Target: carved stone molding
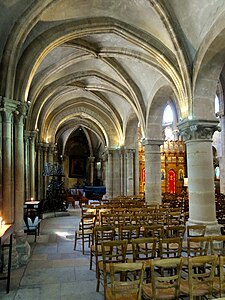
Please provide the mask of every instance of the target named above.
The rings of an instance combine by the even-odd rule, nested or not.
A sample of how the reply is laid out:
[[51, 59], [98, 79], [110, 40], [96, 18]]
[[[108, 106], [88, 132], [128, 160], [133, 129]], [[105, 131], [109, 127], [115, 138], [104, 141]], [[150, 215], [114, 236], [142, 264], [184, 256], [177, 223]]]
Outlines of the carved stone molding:
[[220, 131], [220, 127], [218, 125], [218, 121], [216, 120], [200, 120], [197, 119], [193, 120], [186, 120], [181, 122], [177, 125], [179, 129], [180, 134], [184, 139], [185, 141], [198, 140], [211, 140], [213, 135], [215, 131]]
[[158, 140], [145, 138], [145, 140], [144, 138], [141, 142], [143, 146], [150, 145], [159, 145], [159, 146], [163, 144], [164, 142], [164, 141], [160, 139]]

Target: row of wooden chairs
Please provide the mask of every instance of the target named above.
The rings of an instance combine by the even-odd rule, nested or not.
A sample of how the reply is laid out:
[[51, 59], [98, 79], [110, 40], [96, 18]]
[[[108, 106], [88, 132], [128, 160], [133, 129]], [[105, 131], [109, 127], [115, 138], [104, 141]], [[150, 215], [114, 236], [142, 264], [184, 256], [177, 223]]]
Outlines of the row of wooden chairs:
[[[188, 263], [184, 265], [183, 257], [159, 259], [150, 258], [148, 261], [137, 261], [129, 262], [126, 257], [126, 253], [127, 241], [108, 241], [102, 243], [102, 255], [103, 259], [98, 262], [97, 275], [97, 283], [96, 290], [99, 291], [100, 280], [103, 280], [105, 299], [114, 299], [112, 296], [119, 293], [122, 298], [115, 298], [118, 299], [141, 299], [142, 293], [146, 299], [178, 299], [179, 294], [187, 296], [191, 299], [195, 296], [202, 296], [206, 295], [210, 297], [214, 293], [221, 296], [225, 292], [224, 287], [224, 281], [225, 277], [224, 266], [225, 261], [224, 256], [212, 255], [197, 256], [193, 257], [188, 257]], [[123, 279], [126, 279], [125, 271], [137, 270], [132, 279], [136, 280], [139, 275], [139, 282], [136, 281], [136, 289], [132, 288], [129, 289], [129, 284], [133, 285], [135, 282], [126, 281], [122, 284], [115, 279], [115, 274], [118, 270], [123, 273]], [[182, 279], [181, 273], [184, 266], [189, 272], [185, 273]], [[111, 287], [109, 287], [107, 279], [109, 273], [111, 276]], [[218, 266], [220, 272], [216, 273], [216, 266]], [[120, 287], [116, 288], [117, 283]], [[126, 297], [124, 294], [126, 289]], [[140, 268], [138, 273], [138, 268]]]

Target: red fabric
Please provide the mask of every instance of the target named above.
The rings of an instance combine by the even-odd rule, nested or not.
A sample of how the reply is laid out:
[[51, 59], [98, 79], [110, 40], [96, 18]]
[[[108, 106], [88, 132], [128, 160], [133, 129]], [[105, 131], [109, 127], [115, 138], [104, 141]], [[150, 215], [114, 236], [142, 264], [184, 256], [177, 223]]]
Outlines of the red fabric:
[[176, 174], [174, 170], [172, 168], [168, 173], [168, 191], [169, 193], [174, 194], [176, 193]]

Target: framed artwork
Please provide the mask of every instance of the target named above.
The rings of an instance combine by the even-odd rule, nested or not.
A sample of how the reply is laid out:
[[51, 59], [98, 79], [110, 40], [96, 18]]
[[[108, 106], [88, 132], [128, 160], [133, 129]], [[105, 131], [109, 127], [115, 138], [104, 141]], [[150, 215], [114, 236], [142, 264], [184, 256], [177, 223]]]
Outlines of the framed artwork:
[[70, 156], [69, 161], [69, 177], [76, 178], [84, 178], [86, 175], [86, 162], [85, 158], [82, 157]]
[[180, 169], [178, 173], [178, 179], [181, 181], [183, 181], [184, 177], [184, 173], [183, 169]]

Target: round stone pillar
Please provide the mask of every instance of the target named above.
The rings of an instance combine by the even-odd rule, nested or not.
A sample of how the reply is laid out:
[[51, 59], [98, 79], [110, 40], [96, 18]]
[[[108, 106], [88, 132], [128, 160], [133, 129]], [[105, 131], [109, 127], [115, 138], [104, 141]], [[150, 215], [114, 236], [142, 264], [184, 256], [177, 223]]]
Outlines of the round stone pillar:
[[11, 99], [3, 98], [2, 104], [3, 108], [2, 107], [3, 123], [3, 143], [2, 147], [3, 157], [2, 156], [3, 162], [2, 169], [3, 177], [2, 181], [3, 187], [3, 210], [2, 217], [6, 223], [14, 223], [14, 181], [12, 177], [12, 172], [13, 164], [12, 157], [13, 159], [12, 150], [12, 146], [13, 142], [12, 137], [12, 133], [13, 111], [14, 113], [19, 102]]
[[161, 160], [160, 145], [164, 142], [161, 140], [154, 140], [145, 139], [143, 142], [145, 157], [145, 199], [148, 204], [157, 204], [157, 205], [161, 204]]
[[182, 136], [184, 136], [186, 142], [187, 158], [188, 180], [189, 206], [189, 218], [188, 222], [191, 224], [203, 224], [207, 226], [207, 234], [211, 235], [211, 233], [219, 233], [219, 227], [216, 217], [216, 215], [214, 181], [213, 157], [212, 148], [212, 135], [218, 128], [217, 126], [218, 122], [216, 121], [188, 120], [178, 124]]
[[88, 156], [88, 160], [90, 168], [90, 185], [94, 186], [93, 185], [94, 177], [94, 165], [95, 157], [91, 157], [93, 156], [89, 157]]
[[31, 131], [30, 134], [30, 196], [34, 198], [36, 198], [35, 195], [35, 140], [37, 133], [36, 131]]
[[125, 170], [124, 165], [125, 159], [124, 155], [125, 155], [123, 147], [121, 148], [120, 149], [120, 179], [121, 181], [120, 188], [121, 186], [120, 195], [125, 195], [125, 186], [126, 188], [125, 181]]
[[16, 235], [22, 235], [24, 234], [23, 223], [24, 199], [25, 182], [24, 181], [24, 139], [23, 132], [24, 122], [24, 118], [26, 114], [27, 108], [26, 104], [21, 103], [18, 107], [18, 114], [15, 115], [15, 171], [15, 231]]
[[126, 195], [131, 196], [135, 195], [134, 194], [134, 156], [135, 150], [131, 149], [127, 149], [126, 151], [127, 165], [126, 164], [127, 172], [127, 191]]
[[25, 181], [25, 200], [29, 200], [31, 198], [30, 193], [30, 185], [29, 166], [29, 147], [30, 149], [29, 142], [30, 142], [29, 133], [28, 131], [24, 131], [24, 163]]
[[222, 155], [219, 159], [220, 175], [220, 193], [225, 194], [225, 116], [223, 115], [222, 114], [220, 118], [221, 130], [221, 151]]
[[107, 168], [106, 173], [106, 187], [108, 198], [111, 199], [113, 198], [113, 156], [111, 152], [109, 150], [108, 152]]

